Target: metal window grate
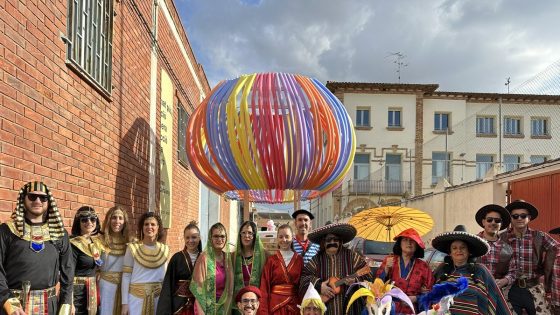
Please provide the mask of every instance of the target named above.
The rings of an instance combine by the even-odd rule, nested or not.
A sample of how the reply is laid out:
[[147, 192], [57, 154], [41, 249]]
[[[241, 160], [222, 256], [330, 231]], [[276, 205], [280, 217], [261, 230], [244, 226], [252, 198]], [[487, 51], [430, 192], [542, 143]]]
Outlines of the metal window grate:
[[107, 94], [111, 94], [112, 58], [113, 7], [113, 0], [71, 0], [69, 6], [67, 52], [68, 63], [81, 74]]
[[179, 103], [178, 108], [178, 156], [179, 162], [188, 168], [188, 161], [186, 151], [187, 142], [186, 133], [189, 117], [189, 113], [184, 109], [181, 103]]

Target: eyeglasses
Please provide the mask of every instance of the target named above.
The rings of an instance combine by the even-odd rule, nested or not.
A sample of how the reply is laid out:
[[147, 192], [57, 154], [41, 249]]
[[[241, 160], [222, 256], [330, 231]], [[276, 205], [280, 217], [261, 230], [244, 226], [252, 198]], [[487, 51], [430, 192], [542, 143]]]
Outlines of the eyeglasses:
[[526, 214], [514, 214], [510, 216], [512, 217], [512, 218], [516, 220], [520, 218], [523, 219], [525, 219], [530, 215]]
[[48, 198], [48, 196], [46, 195], [35, 194], [29, 193], [28, 195], [27, 193], [27, 198], [31, 201], [33, 202], [37, 200], [37, 198], [39, 198], [41, 202], [47, 202]]
[[89, 222], [94, 223], [98, 220], [97, 219], [96, 217], [82, 217], [81, 219], [80, 217], [80, 222], [83, 223], [87, 223]]
[[256, 299], [241, 299], [241, 303], [246, 304], [250, 304], [254, 305], [258, 303], [258, 300]]
[[487, 217], [486, 219], [485, 219], [487, 223], [491, 223], [494, 222], [498, 224], [502, 223], [502, 219], [500, 218]]
[[329, 237], [324, 240], [327, 242], [339, 242], [340, 240], [340, 238], [336, 237]]
[[252, 232], [241, 232], [242, 237], [243, 236], [247, 236], [252, 238], [254, 235], [254, 233]]
[[215, 239], [225, 239], [226, 237], [226, 235], [212, 235], [212, 238]]

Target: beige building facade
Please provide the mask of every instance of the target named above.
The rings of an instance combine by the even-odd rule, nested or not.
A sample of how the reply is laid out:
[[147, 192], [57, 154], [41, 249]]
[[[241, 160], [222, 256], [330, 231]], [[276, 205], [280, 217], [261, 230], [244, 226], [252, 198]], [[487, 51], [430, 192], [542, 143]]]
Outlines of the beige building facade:
[[[311, 209], [317, 216], [320, 224], [330, 220], [343, 220], [361, 209], [403, 202], [408, 199], [435, 192], [437, 187], [447, 187], [482, 181], [486, 177], [495, 173], [509, 172], [529, 165], [541, 163], [560, 157], [560, 96], [461, 92], [439, 92], [437, 84], [403, 84], [328, 82], [327, 87], [342, 101], [353, 121], [356, 132], [356, 154], [352, 167], [340, 189], [312, 202]], [[483, 191], [470, 195], [480, 195]]]

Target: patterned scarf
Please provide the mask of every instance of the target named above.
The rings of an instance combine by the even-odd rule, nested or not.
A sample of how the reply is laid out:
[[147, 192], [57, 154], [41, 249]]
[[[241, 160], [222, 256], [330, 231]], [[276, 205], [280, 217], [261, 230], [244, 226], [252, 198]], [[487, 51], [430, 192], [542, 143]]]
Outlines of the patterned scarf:
[[46, 193], [48, 197], [47, 222], [48, 224], [50, 239], [55, 240], [62, 238], [64, 235], [64, 225], [58, 209], [55, 200], [47, 186], [43, 182], [35, 181], [26, 184], [20, 189], [16, 208], [12, 214], [11, 218], [21, 238], [24, 234], [25, 218], [25, 213], [27, 210], [25, 207], [25, 198], [28, 193], [34, 191], [40, 191]]

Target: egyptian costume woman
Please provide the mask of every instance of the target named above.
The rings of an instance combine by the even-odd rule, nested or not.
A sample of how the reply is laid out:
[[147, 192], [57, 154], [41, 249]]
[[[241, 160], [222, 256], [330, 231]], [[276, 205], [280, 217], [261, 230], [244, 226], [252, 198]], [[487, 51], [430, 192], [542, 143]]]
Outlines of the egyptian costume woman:
[[225, 314], [230, 314], [231, 303], [233, 296], [233, 269], [230, 252], [227, 248], [227, 235], [225, 227], [220, 223], [216, 223], [210, 228], [208, 241], [205, 250], [198, 258], [195, 265], [190, 288], [195, 298], [195, 310], [196, 314], [220, 315]]
[[200, 235], [200, 230], [194, 221], [185, 226], [184, 235], [185, 245], [184, 249], [174, 254], [169, 262], [163, 283], [162, 290], [158, 304], [157, 310], [157, 314], [194, 315], [194, 297], [189, 288], [195, 263], [202, 250]]
[[432, 241], [432, 246], [436, 249], [449, 255], [445, 257], [444, 263], [437, 268], [434, 272], [436, 283], [449, 282], [457, 282], [459, 278], [464, 277], [468, 278], [468, 286], [465, 291], [454, 297], [454, 303], [449, 310], [453, 315], [470, 314], [494, 314], [507, 315], [512, 314], [505, 300], [492, 275], [484, 265], [474, 262], [475, 258], [485, 255], [489, 251], [489, 246], [483, 238], [466, 232], [463, 226], [459, 225], [453, 232], [445, 232], [435, 237]]
[[102, 228], [103, 234], [101, 238], [105, 247], [105, 251], [102, 255], [104, 263], [100, 268], [99, 289], [101, 302], [100, 305], [100, 315], [121, 314], [121, 304], [122, 300], [121, 289], [122, 271], [126, 246], [129, 241], [130, 236], [129, 229], [129, 222], [127, 213], [117, 206], [111, 208], [105, 216], [104, 223]]
[[[393, 254], [386, 257], [377, 271], [376, 277], [383, 279], [385, 282], [392, 281], [396, 287], [400, 288], [410, 298], [412, 302], [416, 304], [418, 295], [425, 293], [431, 290], [434, 283], [434, 279], [429, 265], [423, 260], [425, 245], [416, 230], [411, 228], [403, 231], [394, 238], [395, 242], [393, 249]], [[396, 314], [414, 314], [413, 310], [403, 302], [396, 302]]]
[[73, 303], [76, 315], [96, 315], [98, 305], [97, 292], [96, 273], [98, 269], [103, 263], [101, 256], [104, 247], [102, 241], [97, 237], [100, 230], [100, 222], [93, 208], [88, 206], [84, 206], [79, 208], [74, 218], [72, 226], [72, 236], [70, 240], [72, 247], [74, 265], [75, 269], [73, 299]]
[[[28, 314], [70, 314], [72, 299], [72, 281], [74, 269], [72, 263], [72, 252], [68, 236], [54, 198], [47, 186], [41, 182], [28, 182], [19, 192], [16, 209], [12, 214], [11, 219], [0, 226], [0, 314], [11, 314], [16, 311], [22, 311]], [[60, 281], [60, 289], [57, 297], [56, 286]]]
[[158, 301], [161, 292], [162, 284], [164, 278], [169, 251], [169, 247], [159, 241], [163, 238], [162, 223], [160, 216], [152, 212], [147, 212], [140, 217], [139, 226], [139, 231], [140, 241], [128, 244], [125, 255], [123, 265], [122, 292], [122, 314], [139, 315], [148, 315], [155, 314]]
[[299, 303], [298, 291], [299, 285], [299, 280], [303, 266], [303, 258], [293, 251], [293, 231], [289, 225], [285, 224], [279, 227], [277, 231], [277, 239], [278, 249], [275, 254], [267, 258], [261, 277], [260, 288], [262, 295], [259, 308], [258, 313], [263, 315], [267, 314], [282, 315], [296, 315], [300, 312], [297, 306]]
[[[264, 265], [266, 258], [264, 247], [258, 236], [256, 224], [250, 221], [245, 221], [241, 226], [239, 231], [236, 249], [234, 257], [234, 295], [242, 288], [249, 285], [259, 287], [260, 285], [262, 269]], [[232, 315], [241, 314], [236, 305], [232, 305]]]

